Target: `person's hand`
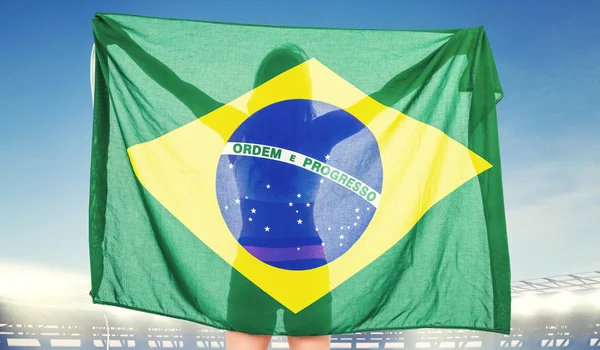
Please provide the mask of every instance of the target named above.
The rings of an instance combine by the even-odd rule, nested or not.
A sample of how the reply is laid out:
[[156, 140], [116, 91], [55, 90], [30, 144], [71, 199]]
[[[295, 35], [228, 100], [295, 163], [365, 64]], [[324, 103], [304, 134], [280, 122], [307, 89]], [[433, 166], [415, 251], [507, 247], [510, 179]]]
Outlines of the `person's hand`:
[[135, 44], [127, 32], [123, 30], [121, 26], [117, 24], [111, 25], [110, 21], [112, 20], [102, 18], [98, 18], [95, 23], [95, 36], [98, 41], [105, 46], [114, 45], [119, 45], [119, 46]]

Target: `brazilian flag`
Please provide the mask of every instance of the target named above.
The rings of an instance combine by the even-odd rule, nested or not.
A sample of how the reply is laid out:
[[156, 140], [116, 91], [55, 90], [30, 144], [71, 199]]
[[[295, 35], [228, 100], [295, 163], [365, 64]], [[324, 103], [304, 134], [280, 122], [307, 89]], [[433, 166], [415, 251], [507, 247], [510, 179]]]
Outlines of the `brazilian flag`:
[[90, 252], [93, 301], [186, 320], [222, 329], [269, 335], [314, 335], [411, 328], [459, 328], [508, 333], [510, 325], [510, 272], [501, 176], [496, 110], [502, 91], [484, 28], [437, 31], [399, 31], [304, 28], [230, 24], [98, 13], [93, 20], [94, 46], [92, 83], [94, 100], [90, 204]]

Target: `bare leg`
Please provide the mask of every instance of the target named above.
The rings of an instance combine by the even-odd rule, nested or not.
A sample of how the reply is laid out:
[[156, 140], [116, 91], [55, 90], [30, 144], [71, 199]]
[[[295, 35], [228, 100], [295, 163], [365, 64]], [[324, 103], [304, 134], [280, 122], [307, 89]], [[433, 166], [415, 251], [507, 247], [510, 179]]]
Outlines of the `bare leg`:
[[288, 337], [288, 342], [291, 350], [330, 350], [330, 336], [319, 336], [297, 337], [292, 337]]
[[228, 331], [226, 334], [226, 350], [266, 350], [268, 347], [272, 336], [253, 335], [237, 332]]

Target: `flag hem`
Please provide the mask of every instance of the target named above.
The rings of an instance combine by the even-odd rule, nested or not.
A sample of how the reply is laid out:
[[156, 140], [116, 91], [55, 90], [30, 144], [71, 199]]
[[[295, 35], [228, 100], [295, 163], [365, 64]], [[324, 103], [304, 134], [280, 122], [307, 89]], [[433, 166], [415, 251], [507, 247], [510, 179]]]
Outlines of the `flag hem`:
[[213, 324], [209, 324], [208, 322], [202, 322], [188, 317], [168, 315], [155, 311], [128, 305], [104, 301], [96, 298], [92, 298], [93, 303], [97, 305], [104, 305], [123, 308], [126, 309], [165, 317], [189, 322], [202, 325], [219, 330], [241, 332], [247, 334], [258, 335], [281, 336], [307, 336], [330, 335], [339, 335], [365, 332], [380, 331], [400, 331], [407, 330], [430, 329], [440, 329], [461, 330], [480, 331], [508, 335], [510, 334], [510, 330], [495, 329], [480, 327], [452, 326], [426, 325], [396, 328], [394, 327], [356, 327], [352, 333], [337, 333], [330, 332], [310, 334], [291, 334], [284, 332], [278, 332], [271, 334], [244, 332], [229, 327], [219, 327]]
[[136, 17], [141, 18], [162, 20], [179, 21], [194, 22], [210, 24], [227, 25], [246, 27], [263, 27], [282, 29], [307, 29], [311, 30], [318, 29], [332, 30], [351, 31], [372, 31], [395, 32], [411, 32], [430, 33], [447, 34], [451, 35], [463, 29], [474, 29], [480, 27], [466, 28], [436, 29], [425, 30], [407, 29], [364, 28], [344, 27], [329, 27], [307, 26], [290, 26], [269, 24], [249, 23], [217, 21], [168, 17], [161, 17], [145, 15], [141, 15], [109, 12], [96, 12], [94, 17], [101, 18], [104, 16]]

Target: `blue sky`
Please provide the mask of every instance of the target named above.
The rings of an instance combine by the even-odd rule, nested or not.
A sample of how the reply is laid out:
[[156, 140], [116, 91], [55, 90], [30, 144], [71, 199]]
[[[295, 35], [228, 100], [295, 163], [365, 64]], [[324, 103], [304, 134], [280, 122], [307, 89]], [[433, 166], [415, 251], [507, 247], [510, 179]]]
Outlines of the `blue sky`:
[[511, 256], [514, 279], [534, 278], [600, 269], [600, 185], [597, 179], [600, 172], [600, 66], [600, 2], [531, 1], [478, 2], [474, 1], [295, 1], [159, 1], [151, 0], [57, 1], [3, 0], [0, 6], [0, 261], [40, 265], [84, 273], [88, 271], [87, 214], [92, 113], [89, 80], [89, 59], [92, 42], [91, 21], [95, 12], [112, 12], [218, 21], [303, 26], [399, 29], [447, 29], [484, 25], [490, 40], [506, 96], [498, 106]]

